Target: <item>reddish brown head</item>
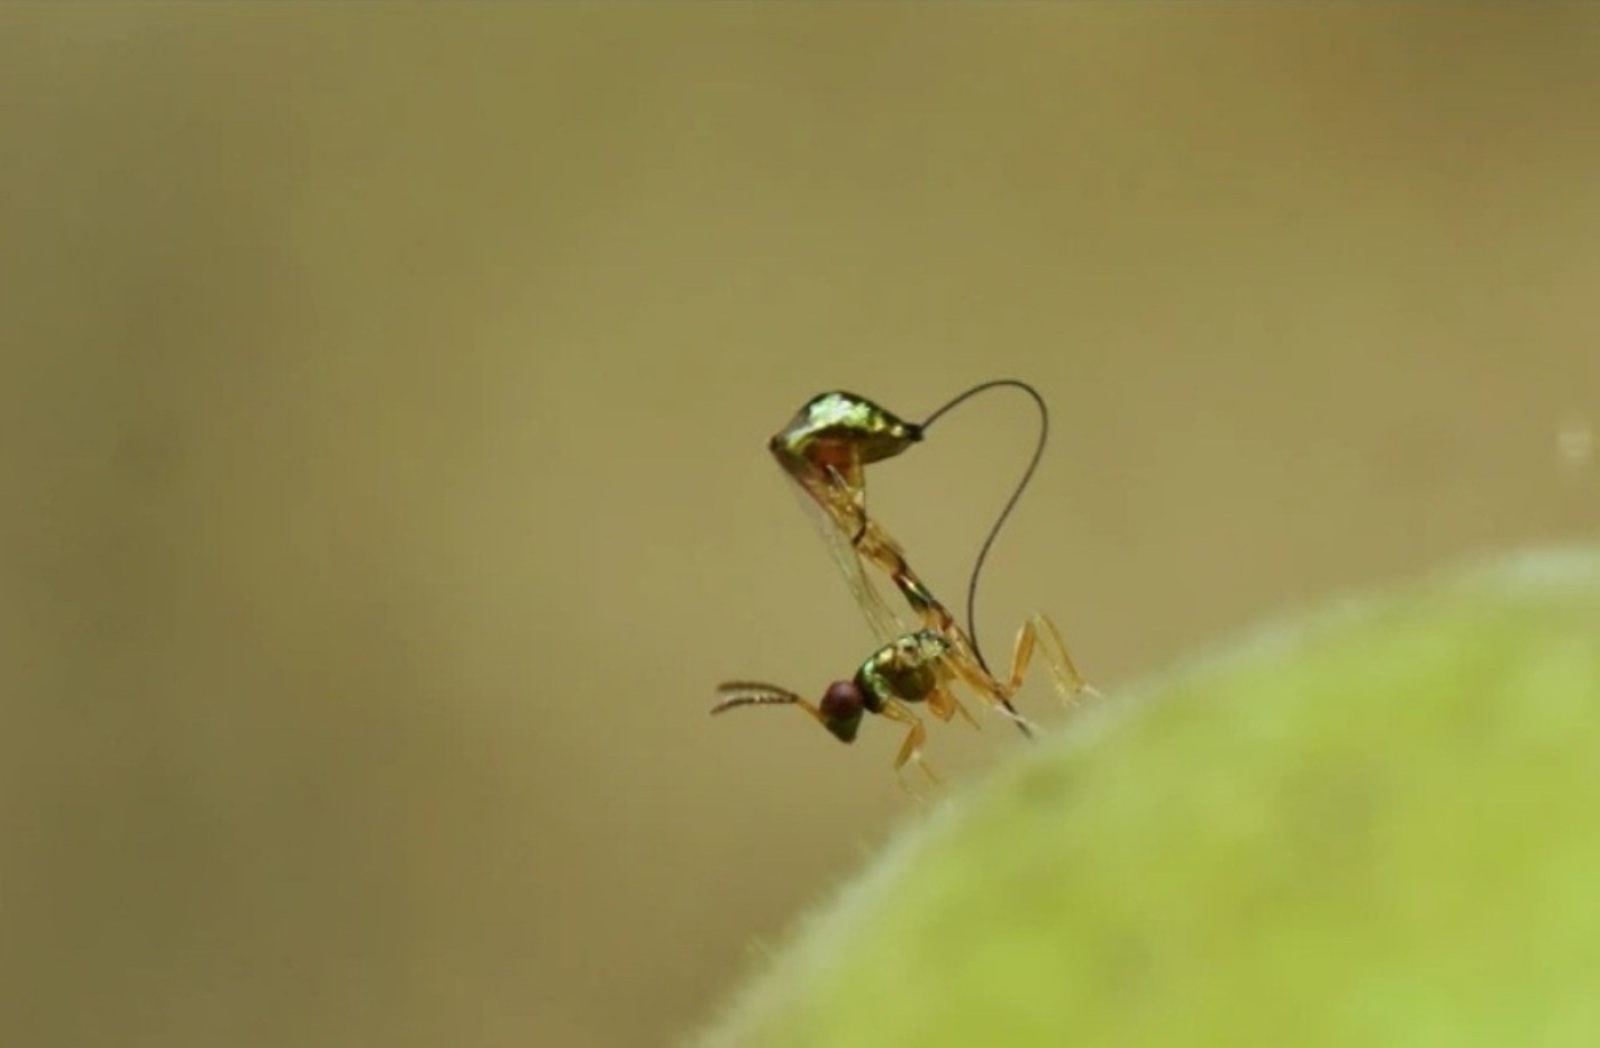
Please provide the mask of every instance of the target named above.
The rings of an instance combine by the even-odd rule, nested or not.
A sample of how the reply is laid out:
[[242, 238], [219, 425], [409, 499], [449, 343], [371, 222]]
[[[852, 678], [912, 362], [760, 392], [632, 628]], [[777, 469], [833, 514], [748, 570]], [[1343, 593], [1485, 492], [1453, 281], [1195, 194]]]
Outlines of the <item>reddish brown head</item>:
[[866, 705], [865, 697], [859, 686], [853, 681], [836, 681], [830, 685], [824, 694], [820, 703], [821, 721], [830, 732], [842, 742], [849, 743], [856, 737]]

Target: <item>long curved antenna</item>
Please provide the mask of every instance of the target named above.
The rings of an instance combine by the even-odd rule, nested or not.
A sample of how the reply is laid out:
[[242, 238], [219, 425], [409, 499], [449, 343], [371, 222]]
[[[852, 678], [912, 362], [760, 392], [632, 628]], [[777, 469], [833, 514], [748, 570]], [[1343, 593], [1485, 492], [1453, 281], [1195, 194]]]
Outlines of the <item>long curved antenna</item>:
[[1040, 425], [1038, 440], [1028, 464], [1012, 493], [1000, 511], [977, 554], [969, 581], [966, 604], [967, 630], [980, 665], [992, 675], [981, 649], [975, 622], [975, 606], [979, 578], [994, 541], [1030, 482], [1041, 460], [1049, 435], [1049, 412], [1045, 401], [1034, 387], [1018, 379], [997, 379], [978, 384], [961, 393], [931, 413], [919, 426], [925, 431], [939, 418], [972, 397], [994, 388], [1011, 387], [1021, 390], [1033, 400], [1039, 411]]

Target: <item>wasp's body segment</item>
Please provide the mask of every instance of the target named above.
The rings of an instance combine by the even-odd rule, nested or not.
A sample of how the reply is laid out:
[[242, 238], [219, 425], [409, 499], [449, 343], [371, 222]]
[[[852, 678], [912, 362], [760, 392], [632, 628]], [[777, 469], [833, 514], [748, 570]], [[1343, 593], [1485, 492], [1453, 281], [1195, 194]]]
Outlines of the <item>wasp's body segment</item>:
[[852, 679], [833, 682], [815, 704], [790, 691], [769, 684], [733, 681], [718, 688], [724, 699], [711, 711], [715, 714], [741, 705], [766, 704], [799, 705], [840, 741], [853, 742], [866, 712], [905, 723], [909, 730], [893, 765], [899, 772], [908, 760], [916, 760], [930, 778], [935, 776], [920, 760], [926, 730], [920, 718], [909, 708], [909, 704], [924, 704], [938, 719], [947, 721], [958, 712], [972, 722], [971, 715], [949, 689], [950, 682], [963, 676], [952, 658], [957, 651], [945, 636], [934, 630], [919, 630], [904, 635], [877, 649], [860, 666]]
[[892, 698], [912, 703], [925, 702], [951, 675], [944, 662], [954, 649], [947, 638], [934, 630], [920, 630], [901, 637], [873, 653], [858, 669], [854, 681], [868, 697], [869, 712], [880, 712], [871, 701], [876, 697], [879, 705]]
[[831, 391], [810, 399], [786, 426], [768, 441], [769, 452], [819, 513], [822, 533], [857, 603], [880, 641], [887, 641], [904, 632], [904, 625], [883, 599], [862, 567], [867, 560], [887, 574], [926, 628], [939, 628], [952, 619], [910, 567], [900, 546], [866, 513], [865, 466], [899, 455], [924, 437], [921, 426], [905, 421], [867, 398], [844, 391]]
[[[903, 722], [909, 730], [895, 761], [897, 771], [913, 758], [932, 777], [920, 758], [926, 728], [910, 706], [921, 703], [940, 720], [948, 721], [958, 712], [975, 725], [976, 721], [949, 688], [956, 680], [1031, 735], [1029, 723], [1012, 706], [1037, 646], [1042, 650], [1058, 690], [1067, 701], [1095, 692], [1078, 670], [1054, 624], [1043, 614], [1030, 615], [1016, 634], [1009, 673], [1003, 679], [991, 671], [974, 640], [971, 624], [977, 566], [969, 589], [968, 628], [964, 628], [912, 570], [901, 547], [866, 510], [865, 466], [897, 456], [921, 440], [934, 419], [974, 394], [997, 385], [1020, 386], [1037, 401], [1041, 414], [1041, 440], [1026, 474], [979, 554], [977, 565], [1037, 463], [1048, 426], [1044, 404], [1032, 388], [1014, 380], [997, 380], [970, 389], [920, 423], [907, 422], [866, 398], [839, 390], [813, 397], [768, 444], [769, 450], [819, 515], [825, 539], [881, 646], [865, 659], [850, 680], [834, 681], [816, 704], [776, 685], [744, 681], [724, 683], [714, 713], [745, 705], [798, 705], [842, 742], [853, 742], [865, 712]], [[878, 593], [864, 567], [867, 562], [888, 575], [920, 623], [910, 631]]]

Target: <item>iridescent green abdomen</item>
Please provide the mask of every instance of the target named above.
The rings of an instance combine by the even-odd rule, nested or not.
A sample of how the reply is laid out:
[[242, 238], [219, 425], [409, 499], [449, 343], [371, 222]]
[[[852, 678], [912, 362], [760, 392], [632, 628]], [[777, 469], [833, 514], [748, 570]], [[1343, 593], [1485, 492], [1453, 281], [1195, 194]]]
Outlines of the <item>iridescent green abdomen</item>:
[[829, 466], [847, 474], [850, 468], [882, 460], [897, 455], [922, 437], [921, 427], [905, 421], [868, 399], [842, 390], [820, 394], [805, 404], [787, 426], [769, 440], [769, 448], [789, 472], [795, 473], [807, 466], [814, 468]]

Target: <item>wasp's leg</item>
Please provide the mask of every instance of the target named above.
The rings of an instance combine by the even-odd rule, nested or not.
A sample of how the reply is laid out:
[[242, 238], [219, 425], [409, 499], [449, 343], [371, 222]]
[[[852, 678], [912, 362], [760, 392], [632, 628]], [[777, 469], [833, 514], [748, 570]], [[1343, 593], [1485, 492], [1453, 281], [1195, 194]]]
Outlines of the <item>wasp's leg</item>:
[[1014, 708], [1010, 700], [1015, 689], [1008, 691], [988, 673], [973, 655], [959, 649], [946, 656], [945, 663], [953, 674], [971, 689], [988, 705], [1014, 723], [1027, 736], [1032, 737], [1036, 729], [1034, 724]]
[[1054, 685], [1065, 703], [1072, 706], [1082, 697], [1101, 697], [1101, 693], [1089, 683], [1078, 668], [1053, 621], [1041, 613], [1032, 614], [1018, 632], [1013, 654], [1011, 674], [1004, 688], [1008, 697], [1019, 691], [1036, 645], [1042, 651], [1050, 669]]
[[894, 767], [901, 780], [902, 785], [911, 790], [904, 778], [904, 766], [908, 761], [914, 762], [934, 785], [942, 787], [942, 780], [922, 758], [922, 747], [926, 737], [926, 729], [921, 719], [904, 704], [898, 700], [890, 699], [880, 712], [886, 717], [910, 726], [907, 735], [894, 761]]
[[948, 722], [958, 713], [976, 729], [982, 727], [952, 691], [942, 685], [937, 687], [927, 696], [926, 703], [930, 711], [942, 721]]

